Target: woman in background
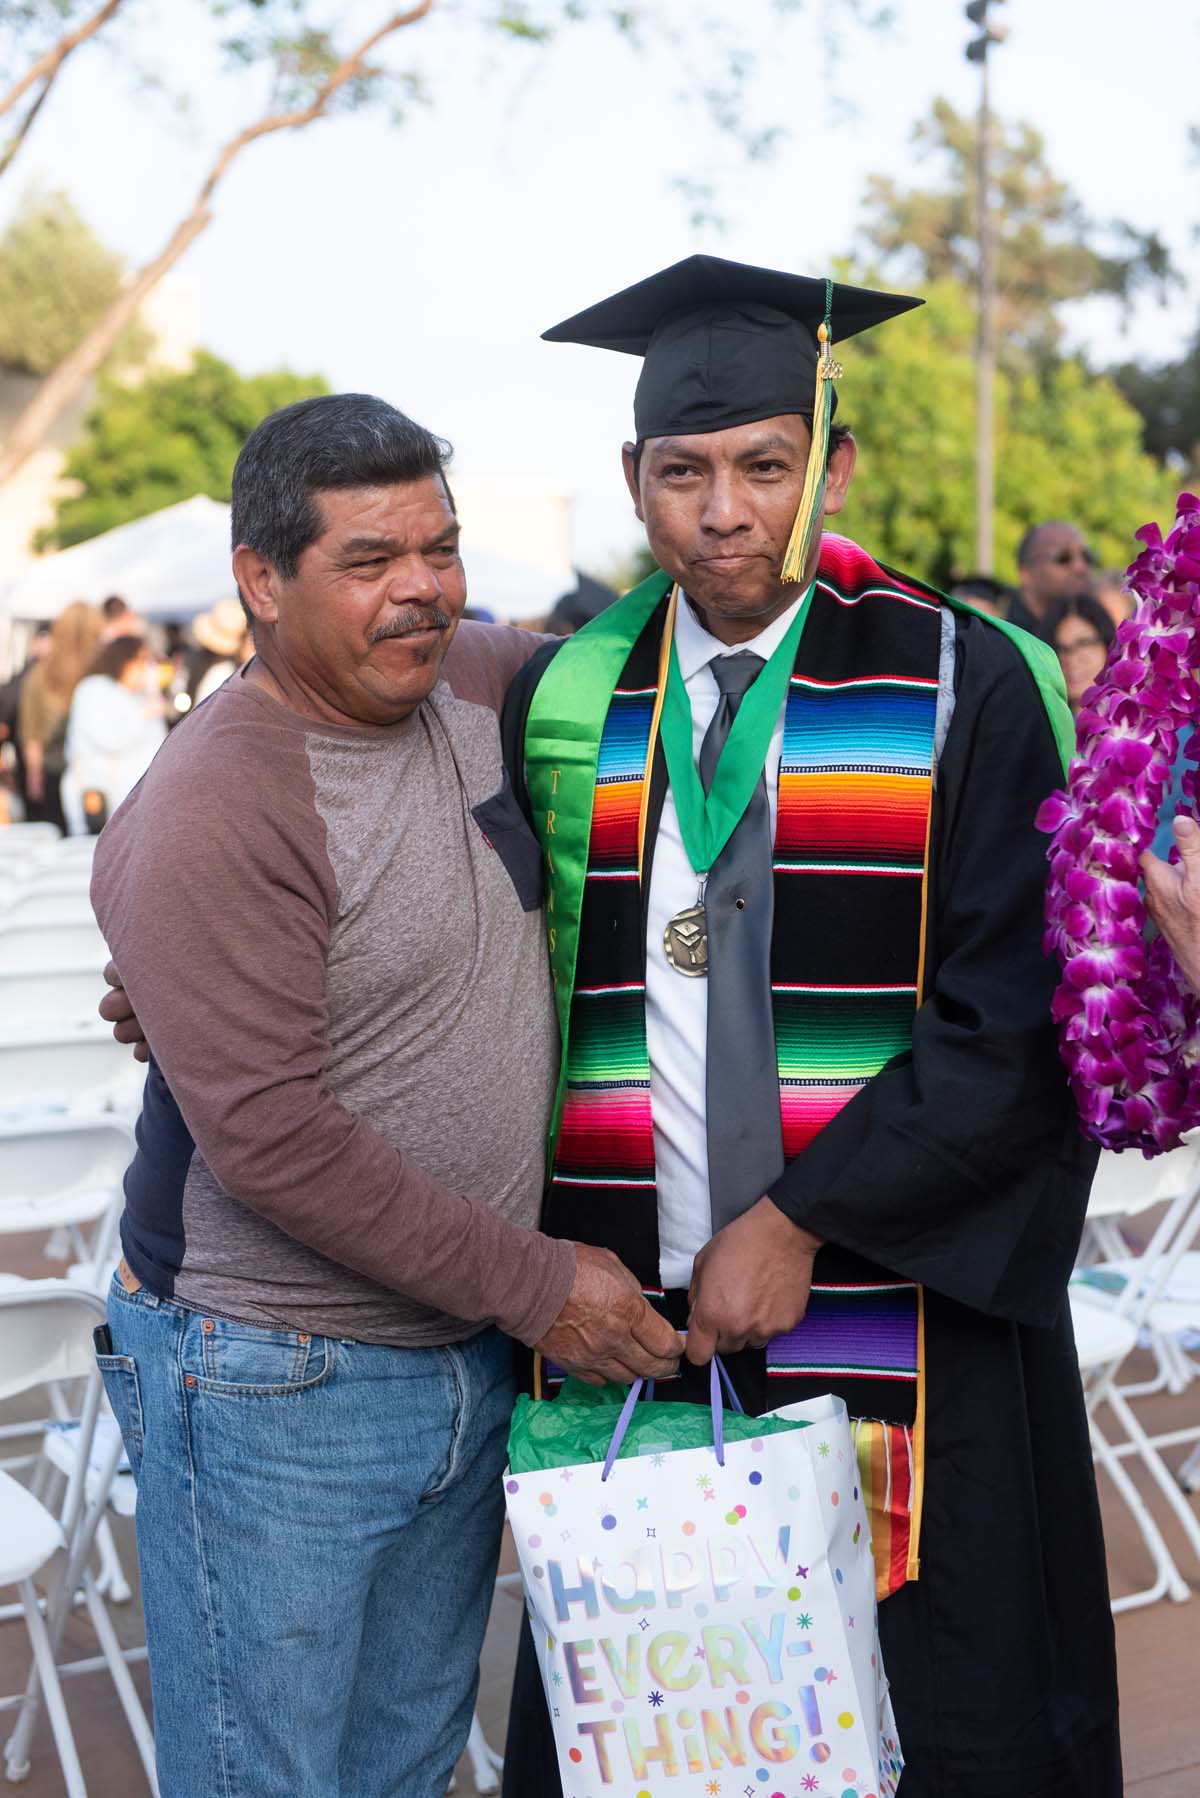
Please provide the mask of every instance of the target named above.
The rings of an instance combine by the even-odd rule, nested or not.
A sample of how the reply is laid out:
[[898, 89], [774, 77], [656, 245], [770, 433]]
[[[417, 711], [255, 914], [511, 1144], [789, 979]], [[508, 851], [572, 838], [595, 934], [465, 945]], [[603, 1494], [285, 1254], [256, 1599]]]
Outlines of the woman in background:
[[1044, 622], [1044, 635], [1057, 651], [1065, 679], [1068, 701], [1073, 713], [1078, 713], [1084, 695], [1098, 678], [1106, 663], [1109, 648], [1115, 638], [1115, 626], [1109, 613], [1099, 601], [1086, 594], [1060, 599], [1048, 612]]
[[[80, 682], [72, 699], [66, 735], [66, 767], [62, 783], [62, 806], [72, 835], [86, 834], [89, 816], [107, 818], [141, 779], [165, 736], [164, 702], [153, 686], [154, 662], [143, 638], [128, 635], [111, 640], [101, 648], [87, 677]], [[85, 796], [101, 794], [103, 806]]]
[[104, 626], [100, 611], [81, 600], [69, 604], [52, 626], [49, 653], [29, 671], [21, 686], [16, 732], [25, 766], [26, 814], [31, 821], [49, 821], [66, 831], [59, 788], [65, 765], [65, 737], [73, 694], [92, 664]]
[[188, 670], [188, 689], [193, 707], [203, 702], [248, 659], [247, 650], [249, 639], [245, 615], [238, 599], [226, 599], [217, 603], [212, 610], [193, 619], [191, 627], [192, 636], [197, 647], [190, 660]]

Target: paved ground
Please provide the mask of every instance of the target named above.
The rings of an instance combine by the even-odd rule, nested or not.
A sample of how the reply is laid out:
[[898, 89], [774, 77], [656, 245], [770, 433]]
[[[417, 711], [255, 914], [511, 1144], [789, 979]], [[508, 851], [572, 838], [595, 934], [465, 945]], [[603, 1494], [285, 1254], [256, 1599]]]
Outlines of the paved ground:
[[[1138, 1798], [1200, 1798], [1200, 1573], [1157, 1495], [1149, 1501], [1197, 1598], [1180, 1606], [1166, 1602], [1121, 1616], [1117, 1626], [1127, 1793]], [[106, 1674], [95, 1674], [68, 1681], [67, 1700], [92, 1798], [140, 1798], [145, 1788], [140, 1766]], [[513, 1591], [498, 1589], [483, 1656], [478, 1710], [492, 1744], [502, 1748], [520, 1604]], [[1113, 1592], [1129, 1591], [1148, 1583], [1149, 1572], [1141, 1540], [1101, 1479]], [[43, 1718], [35, 1740], [33, 1772], [22, 1789], [29, 1798], [63, 1798], [65, 1790]], [[0, 1690], [11, 1692], [23, 1684], [27, 1664], [22, 1626], [13, 1622], [0, 1624]], [[1181, 1399], [1144, 1401], [1140, 1412], [1148, 1427], [1166, 1429], [1200, 1422], [1200, 1394]], [[36, 1242], [8, 1239], [4, 1261], [9, 1270], [42, 1276], [62, 1271], [39, 1261]], [[112, 1612], [123, 1643], [139, 1640], [140, 1618], [136, 1599]], [[84, 1619], [71, 1620], [69, 1653], [81, 1657], [95, 1652], [94, 1639]], [[136, 1556], [131, 1527], [118, 1522], [115, 1531], [127, 1571], [136, 1583]], [[465, 1798], [476, 1790], [465, 1765], [459, 1772], [458, 1792]], [[31, 1414], [11, 1403], [0, 1408], [0, 1423]], [[135, 1677], [148, 1705], [146, 1670], [139, 1668]]]

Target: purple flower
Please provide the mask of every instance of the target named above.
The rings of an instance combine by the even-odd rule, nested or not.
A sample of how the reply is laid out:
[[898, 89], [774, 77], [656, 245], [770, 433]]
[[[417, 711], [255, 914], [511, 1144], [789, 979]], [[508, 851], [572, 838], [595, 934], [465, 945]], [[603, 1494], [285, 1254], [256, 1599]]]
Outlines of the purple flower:
[[[1045, 947], [1060, 958], [1064, 976], [1053, 1003], [1063, 1057], [1086, 1135], [1112, 1149], [1136, 1147], [1149, 1157], [1177, 1145], [1183, 1132], [1200, 1123], [1200, 1002], [1183, 980], [1162, 937], [1147, 942], [1137, 862], [1152, 838], [1176, 753], [1178, 730], [1200, 710], [1200, 498], [1180, 494], [1175, 525], [1165, 541], [1154, 523], [1137, 531], [1144, 548], [1129, 569], [1129, 584], [1140, 600], [1134, 616], [1121, 625], [1101, 679], [1086, 694], [1076, 722], [1078, 748], [1064, 789], [1043, 802], [1036, 823], [1050, 838]], [[1200, 769], [1193, 754], [1181, 782], [1186, 803], [1200, 806]]]

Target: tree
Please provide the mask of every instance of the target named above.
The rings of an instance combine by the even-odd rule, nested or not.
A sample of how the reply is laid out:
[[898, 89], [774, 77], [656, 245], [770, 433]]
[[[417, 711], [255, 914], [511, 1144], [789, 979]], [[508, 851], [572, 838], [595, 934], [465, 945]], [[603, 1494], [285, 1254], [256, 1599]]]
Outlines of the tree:
[[[31, 193], [0, 238], [0, 367], [40, 376], [55, 367], [82, 339], [122, 290], [122, 260], [102, 244], [63, 192]], [[145, 347], [142, 340], [125, 344], [125, 360]]]
[[0, 28], [11, 43], [22, 38], [31, 31], [44, 33], [48, 24], [51, 36], [22, 73], [0, 97], [0, 119], [5, 117], [26, 100], [26, 108], [7, 142], [0, 146], [0, 176], [4, 175], [26, 139], [66, 60], [108, 23], [122, 5], [122, 0], [105, 0], [75, 23], [70, 22], [76, 10], [73, 0], [8, 0], [0, 0]]
[[[226, 54], [243, 68], [257, 73], [267, 91], [262, 111], [219, 149], [188, 210], [183, 212], [159, 254], [134, 274], [81, 340], [47, 376], [14, 423], [0, 454], [0, 486], [20, 469], [103, 362], [148, 295], [212, 221], [215, 196], [234, 161], [253, 144], [271, 134], [304, 128], [336, 111], [375, 102], [389, 94], [412, 100], [421, 90], [414, 72], [391, 69], [376, 53], [400, 32], [412, 30], [437, 11], [452, 18], [450, 0], [418, 0], [384, 17], [352, 46], [311, 21], [309, 0], [207, 0], [215, 17], [234, 21], [223, 39]], [[640, 31], [663, 28], [664, 0], [641, 0], [641, 4], [613, 5], [607, 0], [472, 0], [457, 13], [454, 29], [470, 41], [490, 32], [510, 41], [542, 44], [563, 28], [597, 18], [636, 42]], [[720, 71], [698, 90], [719, 124], [753, 154], [769, 150], [772, 133], [749, 121], [740, 104], [750, 66], [737, 44], [737, 29], [688, 2], [678, 29], [681, 41], [716, 58]], [[868, 0], [828, 0], [837, 11], [875, 23]], [[798, 11], [799, 0], [758, 0], [769, 12], [784, 15]], [[0, 0], [0, 6], [23, 15], [36, 10], [32, 0]]]
[[[853, 428], [862, 455], [843, 519], [836, 523], [882, 559], [942, 586], [971, 570], [974, 538], [974, 419], [973, 298], [962, 284], [945, 278], [927, 287], [927, 308], [844, 346], [839, 417]], [[997, 382], [997, 571], [1001, 578], [1016, 579], [1016, 546], [1029, 524], [1060, 517], [1076, 524], [1105, 562], [1124, 566], [1134, 555], [1133, 531], [1151, 518], [1172, 518], [1176, 484], [1141, 448], [1141, 419], [1110, 379], [1094, 375], [1076, 358], [1043, 369], [1004, 367]]]
[[[997, 337], [1010, 363], [1021, 352], [1042, 359], [1055, 353], [1062, 334], [1056, 308], [1069, 300], [1101, 294], [1125, 304], [1146, 288], [1161, 293], [1178, 278], [1161, 237], [1119, 221], [1097, 222], [1047, 166], [1043, 139], [1030, 124], [999, 125], [992, 151], [997, 292]], [[905, 187], [884, 173], [869, 178], [860, 236], [868, 258], [879, 262], [886, 277], [923, 286], [948, 278], [970, 287], [977, 274], [977, 123], [938, 98], [929, 117], [914, 128], [913, 142], [937, 163], [939, 180], [931, 187]]]
[[1200, 481], [1200, 329], [1179, 361], [1152, 369], [1141, 363], [1128, 363], [1112, 370], [1112, 377], [1143, 418], [1144, 446], [1155, 457], [1169, 460], [1185, 479]]
[[60, 501], [54, 526], [39, 536], [37, 547], [65, 547], [198, 493], [228, 501], [233, 466], [242, 444], [265, 414], [303, 397], [329, 391], [326, 381], [318, 375], [300, 375], [284, 370], [246, 377], [210, 352], [198, 352], [188, 372], [153, 371], [138, 386], [123, 385], [111, 377], [102, 380], [99, 401], [86, 420], [84, 434], [69, 455], [63, 474], [81, 489]]

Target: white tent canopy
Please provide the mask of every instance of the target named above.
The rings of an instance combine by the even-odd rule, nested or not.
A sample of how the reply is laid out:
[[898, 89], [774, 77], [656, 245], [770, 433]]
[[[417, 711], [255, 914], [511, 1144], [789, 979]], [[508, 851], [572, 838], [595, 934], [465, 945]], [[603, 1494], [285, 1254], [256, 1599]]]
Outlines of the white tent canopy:
[[72, 600], [83, 599], [96, 604], [112, 593], [120, 594], [140, 615], [160, 621], [185, 619], [235, 593], [230, 564], [229, 507], [204, 496], [197, 496], [30, 563], [0, 588], [0, 612], [18, 621], [52, 619]]
[[[27, 622], [54, 618], [71, 600], [84, 599], [96, 604], [111, 593], [118, 593], [142, 616], [159, 621], [185, 620], [235, 592], [230, 563], [230, 507], [203, 496], [197, 496], [29, 564], [0, 588], [0, 617]], [[526, 620], [546, 614], [573, 579], [497, 555], [464, 545], [470, 604], [504, 620]]]

